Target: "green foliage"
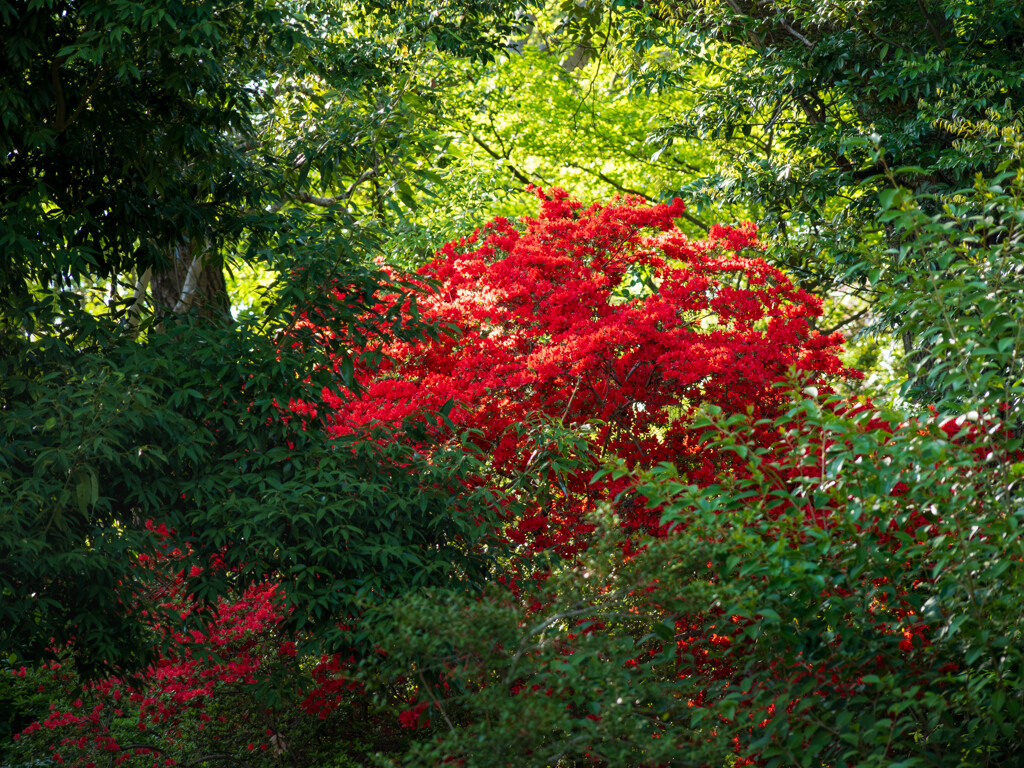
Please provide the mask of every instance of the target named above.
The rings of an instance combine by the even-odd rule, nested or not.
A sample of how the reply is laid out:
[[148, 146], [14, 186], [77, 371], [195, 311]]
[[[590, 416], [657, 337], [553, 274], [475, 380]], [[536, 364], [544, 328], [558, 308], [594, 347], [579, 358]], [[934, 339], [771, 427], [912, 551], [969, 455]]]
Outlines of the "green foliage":
[[[146, 697], [125, 687], [121, 681], [111, 679], [91, 688], [83, 686], [68, 658], [36, 670], [6, 670], [0, 681], [0, 700], [10, 705], [9, 723], [15, 723], [0, 744], [0, 764], [16, 768], [34, 765], [100, 763], [113, 756], [118, 765], [149, 767], [157, 757], [160, 764], [213, 764], [233, 758], [253, 768], [268, 768], [286, 763], [297, 768], [350, 768], [367, 764], [367, 755], [379, 749], [401, 750], [412, 735], [397, 728], [394, 706], [372, 707], [358, 693], [335, 691], [329, 711], [307, 712], [300, 704], [313, 682], [289, 669], [294, 661], [276, 655], [280, 638], [271, 633], [256, 637], [245, 633], [235, 636], [275, 671], [281, 697], [272, 708], [253, 699], [254, 688], [222, 670], [218, 680], [195, 698], [183, 697], [180, 686], [155, 697]], [[177, 713], [172, 719], [163, 717], [168, 710]]]
[[176, 5], [96, 2], [75, 4], [3, 4], [4, 45], [0, 183], [5, 221], [3, 283], [6, 303], [27, 293], [27, 283], [65, 286], [90, 276], [108, 276], [165, 262], [164, 243], [183, 237], [212, 237], [240, 230], [240, 212], [231, 208], [257, 206], [268, 181], [243, 144], [254, 133], [253, 114], [266, 99], [257, 87], [258, 73], [302, 43], [303, 31], [282, 9], [269, 3]]
[[45, 676], [37, 670], [27, 671], [25, 675], [16, 674], [17, 669], [6, 663], [0, 664], [0, 710], [3, 714], [3, 719], [0, 724], [0, 755], [6, 759], [6, 748], [14, 735], [32, 723], [45, 717], [49, 710], [50, 700], [46, 693], [38, 690]]
[[[797, 473], [785, 482], [767, 475], [740, 419], [708, 421], [718, 432], [717, 445], [747, 459], [749, 474], [700, 490], [656, 472], [641, 490], [655, 503], [665, 503], [664, 520], [683, 526], [685, 539], [702, 541], [707, 564], [697, 589], [666, 576], [659, 580], [669, 595], [684, 595], [678, 610], [694, 612], [717, 607], [721, 618], [707, 629], [735, 637], [734, 673], [707, 699], [749, 750], [773, 765], [992, 765], [1006, 764], [1024, 722], [1017, 693], [1024, 668], [1020, 647], [1020, 487], [1013, 466], [1021, 442], [973, 425], [943, 430], [933, 418], [899, 425], [902, 414], [870, 412], [846, 417], [807, 400], [775, 425], [792, 448]], [[651, 550], [661, 563], [675, 562], [675, 543], [671, 540]], [[737, 618], [747, 621], [742, 645], [732, 632]], [[894, 432], [867, 427], [868, 419], [893, 425]]]
[[517, 5], [503, 0], [401, 7], [388, 3], [283, 2], [251, 0], [241, 3], [176, 4], [113, 2], [1, 4], [3, 95], [0, 99], [0, 199], [6, 226], [1, 241], [5, 311], [19, 311], [10, 302], [26, 298], [27, 283], [65, 287], [98, 278], [116, 282], [128, 273], [168, 267], [168, 249], [181, 242], [198, 241], [218, 249], [220, 257], [251, 262], [280, 228], [290, 224], [280, 209], [311, 202], [383, 212], [393, 198], [411, 200], [408, 182], [437, 152], [425, 119], [440, 94], [424, 85], [450, 55], [488, 61], [517, 21]]
[[[156, 651], [151, 631], [162, 590], [154, 574], [134, 565], [160, 549], [145, 524], [165, 525], [198, 573], [190, 587], [205, 602], [265, 576], [284, 580], [294, 607], [288, 627], [337, 648], [339, 620], [360, 612], [373, 595], [430, 584], [479, 581], [489, 561], [475, 546], [492, 505], [469, 481], [480, 462], [455, 436], [430, 459], [377, 431], [330, 440], [315, 406], [325, 392], [355, 396], [354, 356], [372, 367], [382, 344], [395, 337], [414, 338], [434, 330], [399, 320], [398, 306], [408, 294], [400, 279], [370, 264], [380, 248], [385, 220], [416, 204], [408, 185], [438, 151], [428, 117], [439, 95], [423, 85], [454, 56], [487, 62], [517, 22], [518, 5], [500, 0], [419, 4], [249, 1], [241, 3], [81, 2], [1, 3], [0, 174], [0, 473], [0, 652], [33, 662], [71, 645], [86, 678], [105, 668], [141, 669]], [[238, 317], [190, 305], [189, 274], [212, 279], [234, 266], [245, 277]], [[313, 332], [306, 320], [330, 316], [335, 334], [328, 339]]]
[[[564, 3], [524, 19], [516, 2], [431, 3], [349, 2], [52, 2], [0, 4], [0, 553], [0, 651], [16, 668], [68, 649], [86, 679], [110, 668], [140, 671], [159, 649], [152, 628], [182, 623], [158, 607], [174, 576], [136, 566], [167, 551], [146, 523], [173, 529], [186, 588], [207, 604], [270, 576], [284, 584], [291, 609], [282, 632], [310, 641], [305, 651], [381, 647], [387, 656], [365, 656], [364, 681], [388, 716], [419, 694], [423, 732], [383, 730], [370, 713], [295, 733], [324, 765], [350, 765], [377, 750], [381, 764], [548, 765], [601, 761], [614, 765], [737, 765], [750, 756], [773, 766], [1003, 766], [1024, 737], [1020, 484], [1024, 396], [1021, 250], [1024, 200], [1019, 141], [1024, 33], [1017, 3], [959, 0], [808, 3]], [[738, 470], [699, 490], [669, 465], [632, 476], [641, 490], [616, 502], [657, 506], [675, 533], [636, 552], [604, 509], [590, 549], [574, 562], [555, 561], [537, 593], [514, 593], [488, 579], [517, 560], [487, 535], [497, 506], [471, 435], [444, 435], [431, 445], [411, 422], [397, 435], [375, 430], [328, 439], [320, 399], [357, 396], [356, 364], [374, 365], [382, 342], [437, 332], [397, 318], [407, 285], [369, 264], [374, 253], [410, 267], [486, 212], [520, 213], [515, 190], [527, 182], [564, 185], [585, 196], [634, 191], [758, 217], [774, 239], [770, 254], [821, 294], [840, 284], [858, 296], [838, 306], [880, 337], [896, 328], [907, 358], [886, 364], [908, 374], [895, 409], [851, 408], [807, 398], [771, 424], [790, 461], [766, 467], [745, 418], [706, 413], [708, 451], [735, 455]], [[167, 272], [184, 243], [199, 244], [206, 266], [236, 270], [235, 317], [170, 312], [146, 298], [145, 274]], [[35, 681], [2, 670], [0, 738], [46, 713]], [[558, 492], [534, 477], [517, 478], [502, 505]], [[548, 426], [538, 430], [539, 470], [561, 468]], [[366, 619], [346, 634], [337, 622], [355, 614]], [[861, 360], [884, 357], [866, 341]], [[336, 335], [313, 333], [326, 316]]]
[[[373, 593], [478, 576], [487, 563], [474, 553], [471, 542], [481, 534], [465, 507], [487, 511], [487, 499], [464, 489], [465, 479], [477, 470], [477, 461], [456, 442], [454, 451], [439, 450], [433, 463], [384, 434], [362, 434], [331, 440], [314, 412], [292, 415], [283, 404], [319, 400], [321, 387], [335, 388], [344, 375], [323, 362], [323, 351], [280, 328], [274, 333], [255, 318], [244, 318], [225, 330], [186, 318], [150, 335], [146, 345], [118, 336], [91, 352], [78, 352], [69, 366], [51, 328], [36, 341], [25, 341], [5, 363], [3, 438], [0, 449], [2, 630], [2, 651], [33, 659], [72, 642], [87, 673], [100, 665], [131, 664], [150, 631], [139, 612], [153, 609], [145, 595], [160, 588], [135, 561], [161, 545], [143, 525], [151, 520], [178, 532], [173, 545], [192, 551], [187, 562], [205, 567], [221, 559], [242, 583], [274, 574], [285, 581], [293, 605], [292, 628], [331, 634], [337, 618], [357, 613]], [[225, 592], [224, 574], [213, 568], [192, 585], [199, 598], [210, 600]], [[38, 368], [26, 376], [25, 360], [33, 360]]]
[[[985, 142], [961, 136], [963, 128], [984, 120], [1003, 125], [1018, 123], [1024, 100], [1024, 29], [1016, 2], [886, 0], [822, 3], [797, 0], [767, 4], [710, 1], [690, 4], [593, 2], [564, 5], [564, 27], [574, 40], [589, 39], [637, 88], [650, 93], [687, 94], [688, 109], [661, 117], [650, 136], [653, 148], [668, 147], [683, 139], [711, 143], [723, 159], [714, 172], [680, 186], [680, 197], [753, 206], [762, 225], [779, 239], [773, 253], [810, 287], [823, 291], [858, 269], [887, 234], [877, 221], [876, 191], [885, 184], [879, 177], [885, 167], [914, 167], [918, 170], [904, 182], [916, 192], [948, 193], [971, 181], [976, 172], [991, 174], [999, 158]], [[875, 142], [883, 148], [880, 155], [871, 151]]]
[[[529, 196], [519, 195], [528, 184], [563, 187], [583, 199], [605, 199], [617, 194], [638, 194], [653, 201], [670, 202], [685, 178], [711, 171], [721, 158], [716, 146], [685, 140], [663, 148], [649, 144], [650, 129], [667, 115], [680, 114], [692, 107], [691, 95], [681, 90], [644, 94], [631, 89], [622, 69], [609, 64], [596, 48], [583, 44], [565, 49], [567, 39], [559, 28], [557, 4], [548, 2], [535, 6], [503, 54], [488, 62], [449, 62], [445, 67], [429, 69], [430, 85], [417, 92], [433, 100], [436, 117], [436, 175], [426, 175], [421, 184], [413, 184], [421, 204], [401, 224], [399, 243], [410, 245], [399, 256], [400, 262], [421, 264], [441, 245], [497, 215], [515, 217], [531, 211]], [[702, 214], [699, 206], [685, 215], [684, 229], [703, 234], [712, 215], [718, 220], [749, 220], [749, 209], [742, 206]]]
[[[688, 142], [656, 153], [647, 144], [649, 125], [664, 113], [678, 113], [688, 108], [688, 95], [677, 92], [632, 97], [614, 70], [598, 61], [571, 69], [546, 45], [542, 22], [538, 20], [532, 34], [521, 43], [522, 51], [512, 52], [489, 67], [475, 67], [469, 82], [460, 84], [458, 99], [449, 105], [448, 124], [456, 139], [451, 151], [464, 155], [468, 162], [501, 169], [514, 185], [562, 186], [583, 199], [600, 199], [615, 194], [637, 194], [654, 201], [669, 202], [680, 178], [711, 168], [714, 158], [705, 148]], [[521, 200], [516, 207], [494, 208], [496, 214], [526, 213]], [[690, 221], [702, 233], [708, 224]]]
[[[671, 655], [656, 652], [659, 635], [672, 629], [660, 622], [665, 616], [645, 610], [642, 589], [648, 574], [622, 561], [620, 528], [607, 512], [595, 532], [594, 545], [576, 564], [561, 563], [544, 583], [543, 604], [516, 600], [504, 587], [493, 587], [478, 601], [436, 591], [394, 606], [396, 630], [385, 646], [395, 667], [415, 663], [420, 700], [429, 703], [420, 721], [432, 738], [418, 741], [405, 756], [382, 756], [382, 764], [432, 765], [454, 757], [467, 766], [568, 765], [591, 759], [615, 765], [677, 764], [680, 746], [676, 738], [660, 740], [655, 735], [664, 730], [695, 689], [672, 678]], [[696, 740], [689, 744], [695, 762], [713, 751]], [[626, 665], [637, 656], [643, 659], [641, 665]]]
[[743, 459], [739, 472], [710, 487], [696, 488], [666, 465], [641, 476], [638, 490], [677, 530], [623, 564], [613, 526], [604, 527], [581, 562], [561, 566], [546, 583], [536, 614], [526, 616], [508, 596], [475, 602], [439, 596], [403, 604], [391, 653], [422, 668], [421, 689], [430, 692], [429, 724], [436, 738], [416, 745], [406, 764], [423, 764], [454, 754], [468, 766], [542, 766], [594, 758], [616, 765], [724, 765], [750, 755], [770, 766], [1004, 765], [1011, 761], [1024, 729], [1021, 583], [1024, 548], [1021, 537], [1020, 442], [962, 419], [944, 431], [934, 417], [902, 424], [903, 414], [870, 410], [845, 415], [808, 399], [771, 425], [792, 450], [792, 466], [766, 468], [742, 415], [726, 420], [711, 412], [704, 424], [715, 432], [714, 447]]
[[[891, 227], [895, 244], [881, 267], [872, 271], [873, 285], [883, 297], [880, 304], [892, 323], [901, 326], [909, 346], [908, 365], [912, 372], [905, 395], [914, 398], [946, 398], [958, 401], [964, 409], [993, 409], [1019, 433], [1024, 321], [1019, 300], [1024, 290], [1021, 271], [1024, 260], [1024, 183], [1021, 173], [1021, 141], [1018, 133], [1004, 132], [998, 144], [987, 143], [988, 152], [1006, 157], [990, 178], [979, 174], [970, 186], [943, 194], [915, 195], [905, 187], [895, 186], [880, 192], [881, 220]], [[892, 176], [894, 183], [903, 177], [898, 172]]]

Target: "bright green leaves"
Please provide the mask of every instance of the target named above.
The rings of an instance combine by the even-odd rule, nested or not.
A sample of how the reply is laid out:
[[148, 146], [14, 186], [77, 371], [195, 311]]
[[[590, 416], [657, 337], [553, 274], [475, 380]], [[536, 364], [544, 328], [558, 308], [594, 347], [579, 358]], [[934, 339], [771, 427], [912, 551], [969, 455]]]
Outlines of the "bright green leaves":
[[[1017, 10], [1009, 3], [976, 4], [952, 0], [924, 4], [908, 0], [874, 0], [864, 3], [776, 3], [768, 5], [713, 1], [690, 7], [665, 3], [623, 4], [615, 2], [567, 4], [562, 12], [579, 40], [597, 35], [601, 57], [635, 90], [683, 100], [683, 110], [666, 111], [650, 125], [653, 152], [700, 140], [706, 161], [680, 171], [679, 196], [689, 201], [741, 206], [751, 211], [774, 242], [771, 255], [801, 279], [804, 286], [823, 293], [846, 282], [847, 271], [864, 264], [889, 234], [878, 222], [875, 202], [885, 168], [916, 166], [920, 169], [905, 181], [915, 191], [951, 194], [979, 172], [989, 174], [1000, 159], [995, 146], [970, 126], [984, 123], [996, 133], [1017, 125], [1024, 94], [1020, 52], [1024, 33]], [[874, 135], [883, 152], [875, 153], [866, 138]]]
[[884, 190], [879, 197], [884, 210], [881, 217], [893, 230], [894, 247], [889, 250], [887, 263], [874, 284], [886, 315], [902, 325], [908, 346], [910, 380], [905, 394], [917, 398], [943, 398], [958, 402], [964, 411], [998, 408], [1009, 425], [1019, 423], [1017, 391], [1021, 384], [1024, 325], [1020, 307], [1021, 283], [1020, 267], [1024, 220], [1018, 144], [1003, 144], [998, 150], [1009, 157], [998, 176], [990, 179], [979, 175], [974, 184], [947, 195], [913, 195], [903, 187]]

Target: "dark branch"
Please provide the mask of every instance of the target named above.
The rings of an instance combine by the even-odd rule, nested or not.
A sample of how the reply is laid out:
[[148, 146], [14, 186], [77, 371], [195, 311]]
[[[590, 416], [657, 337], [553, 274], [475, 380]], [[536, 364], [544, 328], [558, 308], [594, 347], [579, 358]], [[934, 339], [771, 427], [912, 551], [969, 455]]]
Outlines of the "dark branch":
[[821, 334], [827, 336], [840, 330], [844, 327], [860, 319], [869, 313], [870, 308], [866, 308], [850, 316], [845, 318], [835, 325], [828, 329], [821, 331]]
[[[603, 173], [582, 165], [572, 164], [566, 164], [570, 167], [577, 168], [593, 175], [622, 193], [636, 195], [650, 200], [650, 195], [626, 186], [620, 183]], [[680, 216], [706, 232], [709, 228], [709, 225], [696, 217], [684, 211]]]
[[473, 131], [470, 135], [474, 141], [486, 152], [491, 156], [496, 159], [505, 161], [505, 165], [517, 180], [527, 185], [535, 183], [530, 178], [516, 168], [510, 161], [508, 157], [502, 155], [489, 146]]
[[814, 48], [814, 44], [810, 42], [807, 38], [798, 32], [783, 19], [781, 19], [780, 22], [781, 26], [791, 35], [804, 44], [807, 48], [812, 49]]

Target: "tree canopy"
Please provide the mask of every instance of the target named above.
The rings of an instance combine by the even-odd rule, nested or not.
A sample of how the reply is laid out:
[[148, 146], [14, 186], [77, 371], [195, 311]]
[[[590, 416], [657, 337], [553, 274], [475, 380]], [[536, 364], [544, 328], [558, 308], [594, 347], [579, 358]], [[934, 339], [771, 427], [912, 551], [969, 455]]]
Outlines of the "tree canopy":
[[[278, 570], [313, 588], [300, 625], [356, 611], [357, 595], [402, 578], [393, 573], [366, 581], [364, 567], [318, 564], [290, 548], [318, 538], [326, 559], [371, 557], [405, 566], [412, 581], [431, 581], [431, 573], [467, 573], [445, 543], [430, 562], [409, 557], [417, 545], [368, 539], [348, 548], [352, 532], [365, 530], [354, 507], [377, 510], [376, 492], [408, 499], [433, 532], [375, 517], [382, 533], [435, 537], [441, 520], [427, 511], [433, 469], [389, 475], [409, 462], [371, 439], [349, 454], [287, 406], [324, 386], [355, 392], [351, 356], [373, 353], [362, 341], [427, 332], [376, 301], [381, 287], [402, 287], [370, 261], [379, 239], [378, 207], [400, 201], [407, 176], [433, 152], [432, 127], [425, 121], [422, 65], [449, 56], [488, 59], [514, 23], [514, 7], [498, 4], [432, 7], [267, 3], [4, 3], [3, 167], [0, 176], [4, 212], [0, 384], [4, 437], [0, 457], [3, 527], [1, 648], [32, 659], [72, 642], [84, 668], [144, 664], [152, 650], [138, 615], [154, 607], [117, 593], [116, 584], [137, 581], [132, 555], [157, 546], [145, 526], [154, 522], [176, 531], [200, 567], [220, 559], [258, 577]], [[254, 271], [260, 284], [235, 316], [230, 315], [225, 273]], [[313, 336], [301, 322], [310, 313], [328, 314], [350, 342]], [[210, 582], [196, 592], [212, 600], [225, 586]], [[397, 493], [400, 484], [426, 482], [423, 493]], [[283, 516], [275, 523], [257, 519], [264, 511]], [[363, 586], [341, 590], [339, 580], [354, 579]], [[446, 470], [459, 475], [462, 454]]]

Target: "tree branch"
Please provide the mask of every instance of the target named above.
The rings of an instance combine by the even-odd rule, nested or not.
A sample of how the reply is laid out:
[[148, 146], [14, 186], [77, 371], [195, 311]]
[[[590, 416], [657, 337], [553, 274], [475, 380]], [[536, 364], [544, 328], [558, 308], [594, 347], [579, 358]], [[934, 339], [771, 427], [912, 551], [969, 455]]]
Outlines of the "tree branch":
[[443, 706], [439, 697], [435, 696], [430, 686], [428, 685], [422, 670], [418, 668], [417, 672], [422, 685], [431, 701], [441, 713], [447, 724], [451, 732], [455, 733], [456, 729]]
[[807, 48], [812, 49], [814, 48], [814, 44], [810, 42], [807, 38], [798, 32], [783, 19], [780, 19], [781, 26], [791, 35], [804, 44]]
[[[646, 199], [650, 199], [649, 195], [621, 184], [601, 172], [582, 165], [567, 163], [569, 167], [577, 168], [591, 174], [623, 193], [637, 195]], [[706, 232], [709, 230], [709, 225], [696, 217], [684, 211], [680, 216]]]
[[922, 0], [917, 0], [917, 4], [928, 27], [934, 39], [942, 49], [949, 48], [944, 36], [936, 24], [935, 19], [933, 15], [926, 6]]
[[870, 310], [870, 306], [842, 320], [827, 330], [819, 331], [822, 335], [827, 336], [840, 330], [847, 325], [858, 320], [868, 314]]
[[491, 156], [496, 159], [505, 161], [506, 166], [516, 179], [525, 184], [529, 185], [534, 183], [530, 178], [520, 171], [510, 162], [508, 157], [505, 157], [495, 151], [482, 140], [478, 136], [475, 132], [471, 132], [470, 136], [481, 148]]
[[349, 187], [346, 192], [344, 198], [346, 202], [350, 200], [359, 185], [375, 177], [378, 172], [376, 167], [365, 169]]
[[292, 198], [295, 202], [302, 203], [311, 204], [323, 207], [329, 207], [336, 204], [339, 200], [338, 196], [324, 197], [316, 196], [304, 191], [295, 194]]
[[95, 77], [86, 89], [70, 117], [66, 116], [67, 105], [60, 76], [60, 67], [63, 62], [63, 58], [55, 58], [51, 63], [51, 81], [54, 88], [56, 100], [56, 111], [53, 126], [57, 133], [61, 133], [77, 119], [85, 108], [89, 100], [100, 84], [109, 68], [109, 63], [101, 66]]
[[[738, 17], [752, 18], [747, 13], [743, 11], [735, 0], [726, 0], [726, 2]], [[751, 29], [749, 33], [752, 40], [758, 53], [761, 53], [764, 49], [764, 44], [760, 36]]]
[[569, 167], [576, 168], [584, 171], [592, 175], [623, 193], [639, 196], [650, 200], [650, 196], [646, 193], [626, 186], [620, 183], [603, 173], [583, 165], [572, 163], [565, 163]]
[[[294, 194], [291, 199], [295, 202], [316, 205], [322, 207], [329, 207], [350, 200], [359, 185], [376, 176], [378, 172], [376, 168], [367, 168], [350, 184], [344, 195], [338, 196], [323, 197], [314, 195], [306, 191], [299, 192]], [[276, 206], [271, 212], [279, 210], [280, 206]]]
[[100, 84], [106, 72], [109, 68], [109, 64], [102, 66], [94, 79], [87, 88], [81, 99], [73, 112], [66, 122], [64, 128], [72, 124], [80, 115], [86, 106], [89, 100]]
[[54, 87], [56, 99], [56, 113], [54, 119], [54, 128], [59, 133], [63, 131], [66, 111], [66, 106], [59, 70], [60, 64], [56, 57], [51, 63], [51, 80]]

